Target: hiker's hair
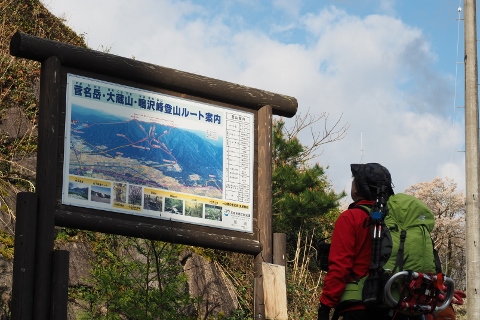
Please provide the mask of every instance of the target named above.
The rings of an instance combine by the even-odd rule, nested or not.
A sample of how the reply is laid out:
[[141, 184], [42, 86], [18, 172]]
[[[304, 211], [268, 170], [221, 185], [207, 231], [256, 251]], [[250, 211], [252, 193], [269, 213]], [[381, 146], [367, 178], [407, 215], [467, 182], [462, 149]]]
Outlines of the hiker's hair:
[[365, 186], [360, 185], [360, 180], [356, 178], [354, 178], [354, 181], [356, 188], [357, 193], [361, 196], [361, 198], [365, 200], [369, 200], [373, 201], [376, 199], [377, 195], [377, 187], [369, 186], [368, 187], [369, 192], [366, 192]]

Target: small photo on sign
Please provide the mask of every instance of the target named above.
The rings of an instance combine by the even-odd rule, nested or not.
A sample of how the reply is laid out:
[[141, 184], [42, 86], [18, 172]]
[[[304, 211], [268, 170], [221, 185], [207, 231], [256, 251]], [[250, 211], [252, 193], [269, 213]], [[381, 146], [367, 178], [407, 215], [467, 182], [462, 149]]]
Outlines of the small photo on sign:
[[144, 197], [144, 209], [147, 210], [156, 211], [161, 212], [163, 209], [163, 197], [155, 195], [145, 194]]
[[128, 200], [128, 202], [130, 205], [141, 206], [142, 196], [142, 188], [141, 186], [129, 185]]
[[185, 201], [185, 216], [189, 216], [193, 217], [202, 218], [203, 214], [203, 204], [195, 201]]
[[176, 214], [183, 215], [183, 200], [172, 198], [165, 198], [165, 212], [173, 214]]
[[206, 204], [205, 207], [205, 219], [213, 220], [218, 221], [222, 221], [222, 207], [220, 206], [218, 206]]
[[118, 203], [126, 203], [127, 195], [127, 184], [123, 183], [114, 183], [113, 187], [114, 197], [114, 201]]
[[91, 201], [99, 202], [104, 203], [108, 203], [108, 205], [111, 201], [111, 189], [108, 187], [91, 186]]
[[71, 182], [69, 183], [68, 192], [68, 197], [71, 198], [82, 200], [88, 200], [88, 191], [89, 189], [87, 185], [82, 183]]

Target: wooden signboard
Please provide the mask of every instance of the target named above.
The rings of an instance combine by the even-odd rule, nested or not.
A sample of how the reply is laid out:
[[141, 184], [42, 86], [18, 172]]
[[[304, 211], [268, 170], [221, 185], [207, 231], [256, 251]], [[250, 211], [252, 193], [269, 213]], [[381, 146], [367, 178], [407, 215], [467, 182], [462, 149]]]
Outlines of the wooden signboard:
[[256, 278], [261, 279], [261, 262], [271, 262], [271, 147], [272, 115], [292, 117], [297, 111], [297, 102], [295, 98], [163, 67], [143, 62], [23, 34], [17, 32], [10, 41], [10, 53], [14, 56], [42, 62], [39, 114], [36, 192], [38, 199], [36, 226], [34, 314], [40, 319], [48, 319], [50, 280], [55, 225], [250, 254], [255, 255]]
[[55, 225], [222, 249], [254, 254], [260, 252], [256, 223], [259, 210], [256, 200], [260, 191], [257, 187], [259, 149], [271, 147], [257, 144], [258, 130], [265, 130], [258, 124], [258, 110], [265, 106], [271, 106], [273, 114], [291, 116], [296, 113], [297, 101], [293, 98], [133, 60], [18, 33], [11, 40], [11, 55], [44, 62], [51, 57], [51, 65], [43, 63], [40, 117], [45, 120], [39, 124], [39, 140], [38, 182], [44, 181], [47, 186], [37, 191], [46, 193], [40, 198], [54, 199], [54, 217]]

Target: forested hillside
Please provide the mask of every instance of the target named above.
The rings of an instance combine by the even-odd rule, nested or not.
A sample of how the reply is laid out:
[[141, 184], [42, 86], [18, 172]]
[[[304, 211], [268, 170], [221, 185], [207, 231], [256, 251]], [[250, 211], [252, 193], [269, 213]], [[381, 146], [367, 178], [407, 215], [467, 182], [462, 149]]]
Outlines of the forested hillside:
[[60, 41], [84, 47], [86, 46], [83, 38], [77, 35], [60, 20], [51, 14], [39, 1], [19, 0], [0, 0], [0, 265], [1, 271], [0, 282], [2, 319], [8, 318], [12, 279], [12, 267], [15, 224], [15, 204], [16, 194], [21, 191], [35, 191], [35, 184], [38, 102], [40, 67], [39, 63], [24, 59], [18, 59], [10, 55], [9, 50], [10, 40], [14, 33], [18, 31], [49, 39]]
[[60, 20], [51, 14], [39, 1], [19, 0], [0, 0], [0, 160], [0, 196], [3, 227], [10, 234], [13, 230], [12, 220], [13, 216], [15, 194], [20, 190], [32, 190], [35, 167], [36, 137], [37, 123], [40, 64], [34, 61], [12, 57], [9, 52], [9, 46], [10, 40], [14, 33], [18, 31], [44, 38], [86, 47], [83, 38], [77, 35]]

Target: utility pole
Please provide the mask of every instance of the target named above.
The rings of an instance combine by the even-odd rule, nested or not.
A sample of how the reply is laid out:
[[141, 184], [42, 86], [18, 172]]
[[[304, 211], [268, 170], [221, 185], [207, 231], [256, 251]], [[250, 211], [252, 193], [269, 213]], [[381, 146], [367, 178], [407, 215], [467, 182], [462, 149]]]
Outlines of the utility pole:
[[465, 62], [465, 137], [466, 151], [465, 155], [466, 175], [466, 248], [467, 270], [467, 320], [476, 320], [480, 319], [480, 222], [479, 175], [480, 171], [479, 166], [479, 122], [478, 99], [478, 77], [477, 54], [476, 19], [476, 0], [464, 0], [464, 31], [465, 53], [464, 64]]

